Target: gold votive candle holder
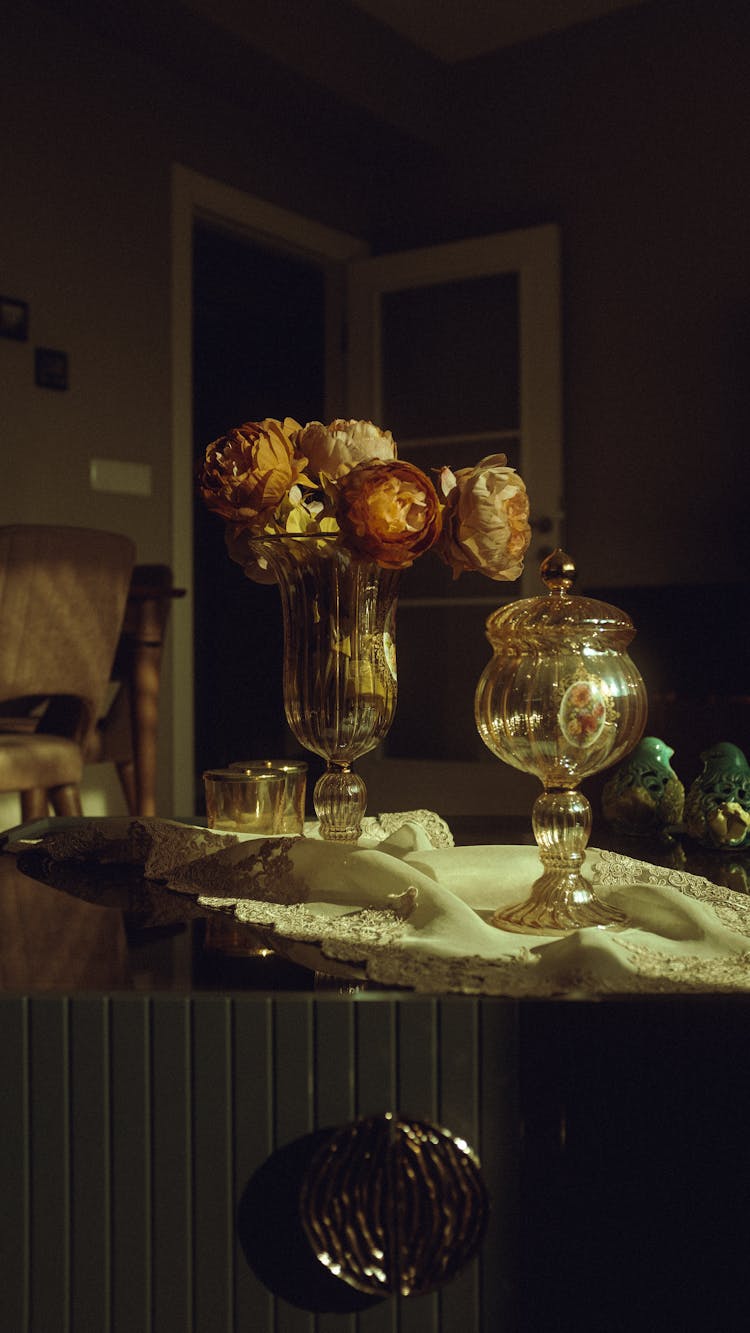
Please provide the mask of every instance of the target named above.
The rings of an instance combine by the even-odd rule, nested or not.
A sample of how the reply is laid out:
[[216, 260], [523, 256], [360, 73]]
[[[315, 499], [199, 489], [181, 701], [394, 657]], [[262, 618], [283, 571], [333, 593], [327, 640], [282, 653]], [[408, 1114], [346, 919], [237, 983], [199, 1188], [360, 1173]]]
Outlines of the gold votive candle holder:
[[252, 759], [232, 762], [229, 766], [230, 771], [252, 776], [256, 774], [271, 773], [279, 775], [283, 778], [284, 788], [282, 803], [281, 823], [278, 832], [288, 835], [299, 835], [303, 833], [305, 813], [306, 787], [308, 764], [301, 760], [273, 759]]
[[203, 775], [206, 808], [207, 826], [213, 830], [262, 835], [276, 835], [283, 832], [286, 779], [283, 773], [267, 768], [248, 771], [232, 768], [207, 770]]

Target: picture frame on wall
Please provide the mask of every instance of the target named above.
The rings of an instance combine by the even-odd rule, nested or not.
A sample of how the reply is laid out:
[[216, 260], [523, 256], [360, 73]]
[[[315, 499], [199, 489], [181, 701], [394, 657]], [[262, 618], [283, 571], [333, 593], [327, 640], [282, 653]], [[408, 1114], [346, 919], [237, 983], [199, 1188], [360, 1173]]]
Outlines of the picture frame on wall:
[[68, 357], [66, 352], [56, 349], [40, 347], [35, 349], [35, 382], [37, 386], [62, 391], [67, 390], [69, 386], [68, 375]]
[[15, 298], [0, 296], [0, 337], [21, 341], [27, 341], [29, 334], [29, 308], [28, 303]]

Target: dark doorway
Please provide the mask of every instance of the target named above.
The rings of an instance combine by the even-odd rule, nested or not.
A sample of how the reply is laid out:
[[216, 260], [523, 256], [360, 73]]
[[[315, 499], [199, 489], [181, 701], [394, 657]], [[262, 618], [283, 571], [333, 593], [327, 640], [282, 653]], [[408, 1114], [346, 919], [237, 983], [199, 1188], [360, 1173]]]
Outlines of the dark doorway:
[[[195, 225], [193, 273], [194, 329], [193, 399], [195, 460], [201, 457], [208, 443], [246, 420], [291, 416], [302, 422], [323, 419], [325, 400], [325, 274], [317, 264], [265, 247], [248, 238], [201, 222]], [[245, 758], [299, 753], [285, 723], [281, 690], [282, 624], [277, 590], [250, 582], [225, 553], [223, 522], [196, 500], [194, 538], [196, 808], [203, 809], [202, 773], [206, 768]]]

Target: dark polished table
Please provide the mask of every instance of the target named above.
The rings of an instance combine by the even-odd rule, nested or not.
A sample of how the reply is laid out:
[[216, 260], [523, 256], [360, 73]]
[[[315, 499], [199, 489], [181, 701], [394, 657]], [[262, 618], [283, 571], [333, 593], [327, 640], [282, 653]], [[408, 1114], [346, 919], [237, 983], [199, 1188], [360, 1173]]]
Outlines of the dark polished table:
[[[564, 1000], [519, 1000], [316, 986], [315, 975], [272, 955], [243, 954], [239, 939], [216, 936], [203, 920], [152, 923], [127, 888], [103, 881], [99, 905], [19, 875], [9, 855], [0, 856], [0, 1035], [6, 1093], [0, 1101], [0, 1153], [3, 1188], [0, 1296], [8, 1330], [129, 1333], [575, 1333], [746, 1329], [746, 1267], [750, 1169], [750, 996], [680, 995]], [[342, 1284], [322, 1291], [310, 1277], [293, 1203], [300, 1160], [322, 1130], [387, 1110], [443, 1125], [475, 1147], [493, 1207], [480, 1254], [446, 1288], [426, 1296], [367, 1301]], [[455, 821], [450, 824], [459, 843], [531, 841], [526, 821]], [[674, 846], [612, 842], [596, 829], [591, 841], [656, 863], [676, 855]], [[261, 1180], [264, 1184], [262, 1222], [251, 1225]], [[713, 877], [721, 884], [729, 862], [716, 858]]]

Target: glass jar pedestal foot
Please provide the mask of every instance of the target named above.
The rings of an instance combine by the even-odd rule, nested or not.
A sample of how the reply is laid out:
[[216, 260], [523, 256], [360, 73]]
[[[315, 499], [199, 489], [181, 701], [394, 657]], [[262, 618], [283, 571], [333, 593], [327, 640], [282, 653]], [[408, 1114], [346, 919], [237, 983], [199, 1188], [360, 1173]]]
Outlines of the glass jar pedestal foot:
[[544, 791], [536, 800], [532, 812], [532, 823], [544, 872], [535, 882], [527, 899], [504, 910], [498, 910], [490, 919], [490, 924], [501, 929], [521, 933], [544, 935], [569, 932], [586, 927], [621, 929], [629, 924], [627, 916], [617, 908], [598, 899], [591, 883], [581, 872], [591, 828], [591, 807], [586, 797], [579, 790]]

